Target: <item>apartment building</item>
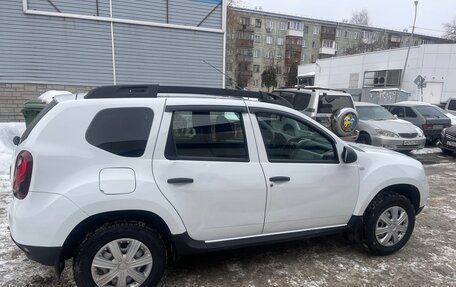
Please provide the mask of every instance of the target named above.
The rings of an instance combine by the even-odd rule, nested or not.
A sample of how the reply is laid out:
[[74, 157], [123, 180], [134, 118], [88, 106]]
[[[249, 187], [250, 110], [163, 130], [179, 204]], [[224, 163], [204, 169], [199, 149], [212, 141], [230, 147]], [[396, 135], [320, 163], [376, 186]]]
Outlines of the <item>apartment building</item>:
[[[227, 80], [226, 84], [228, 88], [240, 87], [252, 90], [266, 90], [262, 85], [261, 76], [262, 72], [271, 67], [276, 69], [278, 86], [285, 86], [295, 79], [298, 65], [310, 63], [315, 63], [317, 59], [322, 59], [336, 56], [397, 48], [406, 46], [410, 38], [409, 33], [367, 26], [357, 25], [344, 22], [337, 22], [300, 17], [244, 8], [229, 7], [227, 13], [226, 70]], [[421, 35], [413, 35], [412, 45], [448, 43], [448, 40], [436, 37]]]

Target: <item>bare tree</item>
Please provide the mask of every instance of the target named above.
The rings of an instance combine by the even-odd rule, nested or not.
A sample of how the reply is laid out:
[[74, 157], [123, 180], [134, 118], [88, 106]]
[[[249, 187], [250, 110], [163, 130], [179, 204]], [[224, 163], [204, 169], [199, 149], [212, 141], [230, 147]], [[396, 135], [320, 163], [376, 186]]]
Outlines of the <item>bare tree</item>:
[[444, 35], [442, 36], [445, 38], [454, 41], [456, 41], [456, 17], [455, 17], [452, 22], [445, 23], [443, 24], [445, 31]]
[[248, 8], [248, 4], [247, 4], [246, 0], [229, 0], [228, 2], [228, 6], [244, 8]]
[[357, 10], [354, 11], [351, 18], [350, 23], [355, 24], [367, 26], [370, 26], [371, 24], [370, 18], [367, 9], [363, 9], [359, 11]]

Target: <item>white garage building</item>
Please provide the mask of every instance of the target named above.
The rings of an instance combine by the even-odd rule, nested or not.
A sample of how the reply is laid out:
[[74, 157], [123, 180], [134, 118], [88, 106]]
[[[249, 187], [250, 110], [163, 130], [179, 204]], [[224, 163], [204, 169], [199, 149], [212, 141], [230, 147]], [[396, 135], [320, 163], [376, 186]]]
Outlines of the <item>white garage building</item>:
[[[401, 80], [407, 53], [407, 48], [403, 48], [345, 56], [317, 60], [316, 64], [301, 65], [298, 70], [298, 75], [308, 75], [315, 72], [315, 86], [327, 87], [335, 89], [344, 89], [350, 91], [355, 97], [366, 98], [372, 89], [401, 89], [409, 93], [409, 100], [421, 100], [435, 104], [442, 104], [452, 97], [456, 97], [456, 44], [433, 44], [411, 47], [402, 85]], [[417, 86], [419, 75], [423, 80], [424, 84], [422, 88]]]

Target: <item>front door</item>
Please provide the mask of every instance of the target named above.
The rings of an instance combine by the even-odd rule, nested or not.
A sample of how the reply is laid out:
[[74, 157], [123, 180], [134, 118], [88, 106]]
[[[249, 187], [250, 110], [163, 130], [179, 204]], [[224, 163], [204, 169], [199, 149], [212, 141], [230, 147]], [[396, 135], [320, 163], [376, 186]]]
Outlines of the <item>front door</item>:
[[337, 148], [337, 142], [327, 133], [315, 125], [296, 116], [266, 111], [258, 111], [253, 122], [258, 125], [257, 138], [263, 139], [264, 144], [259, 144], [259, 150], [261, 162], [268, 185], [268, 200], [265, 223], [264, 233], [269, 233], [337, 226], [347, 224], [353, 212], [358, 197], [359, 181], [358, 168], [357, 164], [348, 164], [340, 163]]
[[168, 106], [163, 118], [163, 122], [154, 156], [153, 173], [161, 191], [178, 212], [191, 238], [198, 240], [214, 240], [261, 234], [263, 228], [266, 199], [266, 184], [257, 153], [251, 123], [244, 107], [210, 107], [206, 109], [202, 106], [179, 106], [175, 108]]

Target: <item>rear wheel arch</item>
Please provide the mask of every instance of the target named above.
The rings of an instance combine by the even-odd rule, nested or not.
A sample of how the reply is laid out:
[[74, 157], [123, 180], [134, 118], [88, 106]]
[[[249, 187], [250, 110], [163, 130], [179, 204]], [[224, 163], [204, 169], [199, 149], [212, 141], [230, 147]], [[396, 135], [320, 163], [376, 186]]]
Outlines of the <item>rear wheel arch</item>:
[[134, 210], [127, 210], [125, 211], [116, 211], [100, 213], [87, 218], [76, 226], [67, 237], [63, 245], [60, 260], [66, 260], [74, 256], [78, 249], [79, 245], [85, 238], [88, 233], [97, 229], [106, 224], [117, 222], [142, 222], [154, 229], [162, 235], [167, 246], [168, 251], [172, 250], [172, 235], [165, 221], [161, 217], [154, 213], [148, 211]]

